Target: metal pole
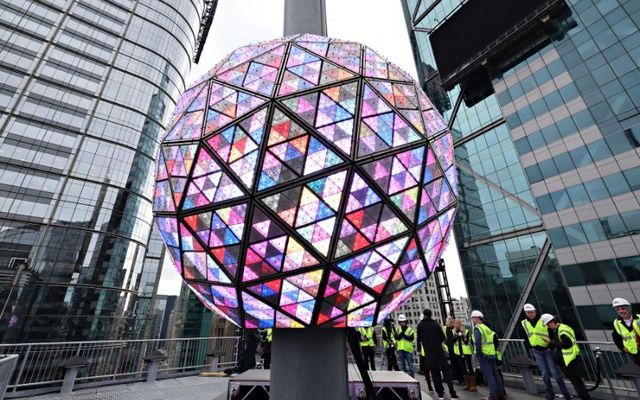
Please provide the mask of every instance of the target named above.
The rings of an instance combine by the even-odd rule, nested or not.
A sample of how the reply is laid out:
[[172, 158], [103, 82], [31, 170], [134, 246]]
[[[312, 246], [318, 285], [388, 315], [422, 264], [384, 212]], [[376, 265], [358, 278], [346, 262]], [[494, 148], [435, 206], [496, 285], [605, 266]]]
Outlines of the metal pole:
[[284, 19], [284, 35], [287, 36], [297, 34], [309, 33], [322, 36], [326, 36], [327, 32], [326, 21], [326, 13], [325, 0], [285, 0]]

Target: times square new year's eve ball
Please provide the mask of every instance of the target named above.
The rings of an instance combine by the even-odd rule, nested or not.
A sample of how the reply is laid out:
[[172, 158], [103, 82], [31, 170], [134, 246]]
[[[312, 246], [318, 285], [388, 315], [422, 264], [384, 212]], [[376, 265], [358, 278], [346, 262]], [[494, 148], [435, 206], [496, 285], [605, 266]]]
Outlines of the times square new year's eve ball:
[[300, 35], [238, 48], [181, 95], [159, 153], [154, 202], [156, 221], [175, 267], [204, 304], [236, 324], [247, 328], [346, 327], [370, 326], [380, 322], [401, 305], [427, 280], [445, 249], [456, 210], [457, 180], [451, 135], [446, 124], [429, 99], [409, 75], [371, 49], [360, 44], [311, 35]]

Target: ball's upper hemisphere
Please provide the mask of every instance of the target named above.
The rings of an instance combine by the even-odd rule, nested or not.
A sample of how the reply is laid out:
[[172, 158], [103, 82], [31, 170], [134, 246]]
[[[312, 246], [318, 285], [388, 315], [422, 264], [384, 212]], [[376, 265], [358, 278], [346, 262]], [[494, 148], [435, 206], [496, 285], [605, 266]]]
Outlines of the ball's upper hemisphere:
[[181, 95], [159, 153], [154, 202], [156, 221], [175, 267], [203, 303], [235, 323], [250, 328], [324, 326], [330, 327], [369, 326], [381, 321], [401, 305], [425, 282], [445, 249], [457, 204], [457, 181], [451, 136], [443, 119], [412, 77], [364, 45], [304, 34], [236, 49]]

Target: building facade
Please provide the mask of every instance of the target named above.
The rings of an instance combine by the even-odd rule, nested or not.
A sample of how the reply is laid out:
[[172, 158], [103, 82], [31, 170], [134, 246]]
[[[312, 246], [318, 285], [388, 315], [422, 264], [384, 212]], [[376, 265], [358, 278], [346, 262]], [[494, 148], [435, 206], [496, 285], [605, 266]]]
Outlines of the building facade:
[[423, 310], [430, 309], [433, 313], [433, 318], [441, 324], [445, 323], [444, 322], [438, 300], [436, 284], [434, 278], [430, 278], [420, 289], [415, 292], [411, 298], [394, 313], [394, 318], [397, 322], [397, 316], [400, 314], [405, 314], [409, 321], [410, 325], [415, 327], [420, 321], [423, 315]]
[[[154, 162], [165, 124], [184, 85], [192, 59], [202, 44], [203, 12], [211, 3], [203, 0], [3, 0], [0, 7], [0, 268], [20, 274], [28, 283], [0, 289], [5, 294], [0, 323], [0, 341], [89, 340], [142, 337], [162, 262], [162, 243], [156, 239], [151, 241]], [[27, 259], [27, 268], [19, 270], [12, 267], [18, 260]]]
[[542, 6], [560, 9], [557, 15], [541, 20], [549, 23], [554, 35], [527, 37], [529, 46], [502, 59], [494, 59], [483, 71], [490, 80], [489, 92], [469, 107], [463, 102], [460, 85], [447, 92], [441, 87], [430, 36], [462, 10], [468, 2], [405, 0], [404, 8], [420, 76], [426, 90], [436, 90], [443, 100], [438, 104], [456, 135], [456, 155], [460, 176], [460, 208], [455, 227], [456, 238], [472, 307], [482, 310], [502, 334], [511, 335], [525, 302], [532, 302], [545, 312], [554, 313], [581, 330], [591, 340], [606, 340], [615, 313], [611, 307], [612, 297], [625, 297], [637, 305], [640, 301], [640, 191], [640, 57], [640, 3], [632, 0], [577, 0], [540, 2]]

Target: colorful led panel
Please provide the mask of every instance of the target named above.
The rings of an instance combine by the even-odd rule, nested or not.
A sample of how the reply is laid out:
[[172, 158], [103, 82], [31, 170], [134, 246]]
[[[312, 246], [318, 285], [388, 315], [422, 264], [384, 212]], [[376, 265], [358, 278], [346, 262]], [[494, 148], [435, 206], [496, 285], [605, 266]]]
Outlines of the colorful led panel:
[[368, 46], [307, 34], [241, 47], [227, 56], [184, 92], [176, 105], [158, 156], [154, 202], [155, 219], [175, 267], [202, 303], [235, 324], [249, 328], [359, 327], [376, 325], [404, 303], [428, 279], [446, 247], [457, 208], [457, 179], [452, 140], [447, 125], [417, 83], [406, 73]]

